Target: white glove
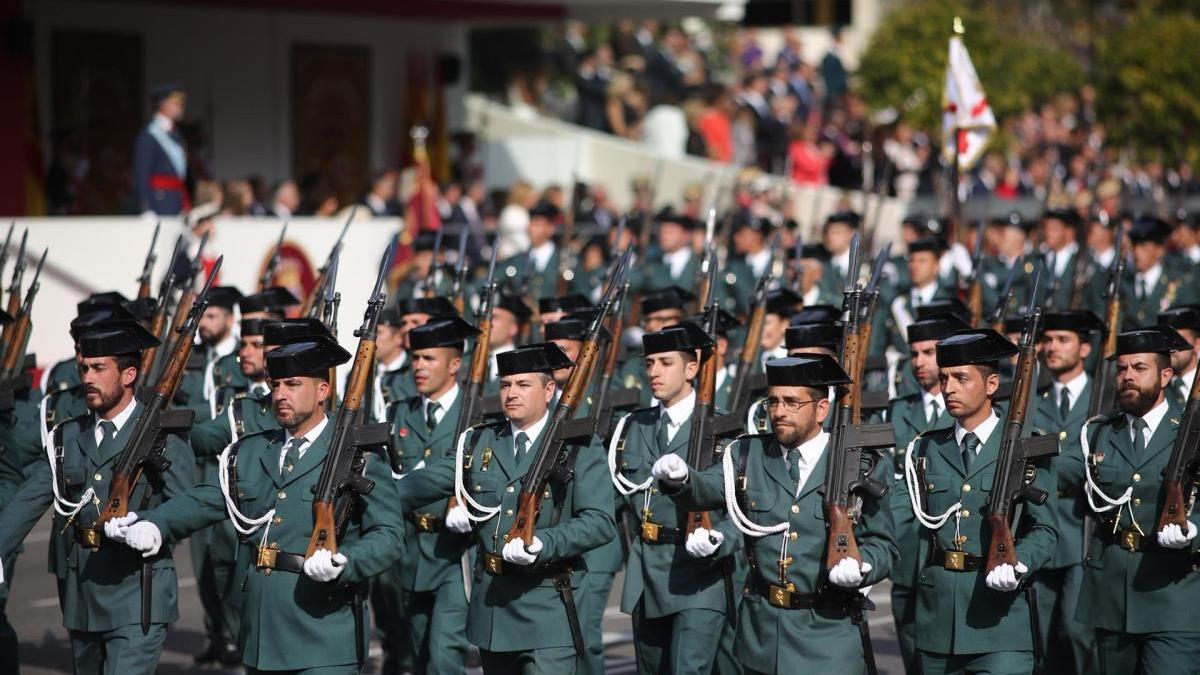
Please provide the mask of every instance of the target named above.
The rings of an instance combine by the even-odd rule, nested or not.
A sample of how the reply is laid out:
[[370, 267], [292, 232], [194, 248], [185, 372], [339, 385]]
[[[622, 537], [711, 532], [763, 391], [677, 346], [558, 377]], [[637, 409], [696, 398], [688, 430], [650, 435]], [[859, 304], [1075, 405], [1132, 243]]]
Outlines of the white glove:
[[852, 558], [847, 557], [840, 560], [828, 573], [829, 582], [845, 588], [856, 588], [861, 585], [866, 574], [871, 571], [872, 565], [867, 561], [857, 562]]
[[672, 453], [661, 457], [653, 464], [651, 472], [653, 477], [673, 486], [681, 485], [688, 477], [688, 468], [683, 459], [676, 454]]
[[1173, 524], [1168, 524], [1161, 531], [1157, 533], [1157, 539], [1160, 546], [1171, 549], [1181, 549], [1186, 548], [1197, 535], [1197, 527], [1191, 521], [1187, 521], [1187, 532], [1185, 536], [1180, 526]]
[[125, 543], [128, 528], [139, 520], [138, 516], [135, 512], [129, 511], [126, 516], [111, 519], [103, 524], [104, 533], [106, 537], [114, 541]]
[[465, 534], [472, 532], [472, 525], [466, 509], [462, 505], [457, 505], [450, 509], [447, 514], [444, 521], [446, 529], [452, 532]]
[[993, 590], [1006, 592], [1016, 590], [1018, 586], [1018, 582], [1017, 575], [1021, 575], [1028, 572], [1028, 568], [1022, 563], [1018, 562], [1015, 567], [1006, 563], [998, 566], [987, 574], [985, 581], [986, 586]]
[[685, 543], [685, 551], [694, 558], [705, 558], [713, 555], [724, 541], [724, 535], [719, 531], [702, 528], [697, 528], [687, 539]]
[[4, 584], [5, 583], [5, 579], [3, 569], [3, 564], [1, 560], [0, 562], [0, 584]]
[[535, 536], [531, 545], [526, 547], [522, 539], [518, 538], [509, 541], [502, 549], [502, 557], [507, 562], [520, 565], [529, 565], [535, 562], [538, 554], [543, 548], [542, 542]]
[[124, 541], [130, 548], [142, 552], [144, 557], [150, 557], [157, 554], [162, 544], [161, 532], [157, 526], [150, 522], [142, 521], [134, 524], [124, 531]]
[[305, 560], [303, 564], [303, 571], [309, 578], [319, 582], [328, 582], [334, 580], [341, 574], [348, 559], [341, 552], [332, 554], [328, 549], [318, 549], [313, 555]]

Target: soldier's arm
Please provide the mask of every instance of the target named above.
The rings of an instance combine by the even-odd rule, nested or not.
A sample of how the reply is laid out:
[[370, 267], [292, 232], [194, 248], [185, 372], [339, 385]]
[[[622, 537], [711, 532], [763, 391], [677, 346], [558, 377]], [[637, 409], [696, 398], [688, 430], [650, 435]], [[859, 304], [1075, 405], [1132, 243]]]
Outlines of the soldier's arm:
[[[689, 473], [685, 483], [677, 487], [670, 486], [662, 481], [658, 481], [659, 490], [679, 506], [693, 511], [723, 509], [726, 505], [723, 467], [722, 463], [716, 463], [700, 472], [689, 466]], [[743, 443], [735, 440], [725, 451], [734, 453], [735, 464], [743, 450]]]
[[411, 471], [398, 481], [392, 479], [389, 473], [388, 480], [395, 484], [395, 495], [402, 512], [412, 511], [450, 496], [454, 494], [455, 459], [453, 455], [447, 457], [440, 457], [428, 459], [422, 468]]
[[152, 523], [160, 530], [164, 544], [169, 545], [227, 517], [224, 497], [218, 484], [195, 483], [195, 461], [190, 446], [180, 437], [170, 436], [166, 452], [172, 464], [164, 475], [166, 500], [157, 508], [139, 513], [139, 519]]
[[[864, 495], [857, 532], [860, 554], [863, 561], [871, 564], [872, 570], [865, 576], [864, 585], [874, 584], [888, 577], [898, 554], [890, 494], [897, 486], [893, 485], [888, 494], [879, 499]], [[871, 473], [873, 478], [886, 485], [892, 482], [891, 462], [885, 457], [880, 457]], [[907, 494], [901, 489], [901, 497], [907, 499]]]
[[48, 462], [41, 462], [30, 467], [25, 474], [25, 478], [11, 499], [0, 511], [0, 560], [8, 560], [36, 524], [52, 501], [51, 482], [51, 472]]
[[536, 535], [543, 545], [539, 558], [544, 561], [562, 560], [576, 556], [607, 543], [617, 536], [614, 513], [614, 504], [610, 479], [603, 458], [604, 454], [598, 443], [579, 449], [575, 463], [575, 475], [572, 487], [573, 497], [573, 512], [556, 526], [538, 530]]
[[376, 484], [373, 490], [362, 497], [364, 504], [361, 535], [357, 540], [338, 548], [348, 559], [347, 566], [340, 579], [347, 582], [357, 582], [373, 577], [391, 568], [403, 553], [404, 527], [404, 512], [396, 493], [398, 482], [392, 479], [389, 463], [377, 455], [368, 455], [365, 476]]
[[1015, 543], [1018, 561], [1028, 567], [1030, 572], [1035, 572], [1050, 562], [1054, 554], [1058, 535], [1057, 519], [1054, 511], [1050, 506], [1057, 484], [1053, 464], [1047, 461], [1043, 466], [1038, 467], [1033, 485], [1052, 496], [1042, 506], [1028, 501], [1022, 503], [1021, 521], [1016, 532], [1018, 538]]
[[165, 497], [169, 499], [185, 492], [195, 486], [196, 480], [196, 474], [195, 457], [189, 444], [182, 436], [170, 435], [163, 455], [170, 461], [170, 465], [163, 475]]
[[[233, 439], [233, 434], [226, 414], [220, 414], [215, 418], [196, 422], [192, 427], [189, 438], [192, 449], [196, 457], [217, 457]], [[230, 401], [230, 405], [238, 405], [237, 401]]]
[[713, 530], [721, 533], [724, 538], [718, 549], [709, 559], [715, 562], [724, 560], [742, 551], [744, 547], [744, 538], [742, 534], [728, 517], [724, 509], [711, 511], [710, 515], [713, 525]]

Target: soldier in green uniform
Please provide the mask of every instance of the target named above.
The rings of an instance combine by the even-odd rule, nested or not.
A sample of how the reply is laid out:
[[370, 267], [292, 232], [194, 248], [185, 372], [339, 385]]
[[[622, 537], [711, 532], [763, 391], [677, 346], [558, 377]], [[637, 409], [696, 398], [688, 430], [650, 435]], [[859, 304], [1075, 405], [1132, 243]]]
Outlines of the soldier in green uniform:
[[[376, 578], [372, 597], [397, 607], [390, 615], [407, 617], [403, 624], [390, 626], [386, 633], [393, 640], [408, 640], [415, 674], [463, 673], [467, 658], [468, 645], [464, 631], [467, 615], [467, 599], [462, 558], [471, 545], [471, 524], [460, 508], [449, 513], [447, 500], [440, 500], [407, 513], [405, 552], [397, 566]], [[436, 319], [409, 332], [408, 339], [417, 394], [397, 404], [393, 424], [392, 474], [397, 479], [434, 461], [453, 461], [455, 448], [454, 435], [462, 405], [458, 376], [466, 341], [479, 332], [460, 318]], [[385, 648], [385, 653], [398, 650]]]
[[767, 246], [768, 237], [775, 227], [770, 220], [743, 214], [734, 217], [731, 236], [732, 254], [720, 271], [718, 292], [723, 309], [735, 315], [746, 315], [750, 310], [750, 305], [758, 281], [770, 268], [773, 262], [772, 252]]
[[197, 332], [199, 340], [175, 396], [175, 406], [188, 408], [196, 411], [196, 420], [216, 418], [216, 395], [219, 387], [213, 376], [214, 368], [219, 360], [236, 352], [239, 345], [236, 333], [234, 308], [243, 295], [236, 288], [228, 286], [210, 288], [209, 304], [201, 318]]
[[235, 442], [229, 454], [237, 460], [236, 481], [224, 484], [202, 484], [158, 508], [130, 516], [112, 527], [122, 529], [125, 541], [134, 550], [152, 553], [228, 516], [247, 539], [257, 541], [256, 553], [242, 571], [245, 605], [240, 638], [247, 672], [283, 671], [307, 674], [358, 673], [366, 646], [368, 617], [361, 601], [367, 580], [392, 566], [403, 551], [403, 518], [385, 459], [368, 453], [364, 477], [374, 483], [372, 491], [352, 497], [359, 500], [338, 539], [337, 553], [322, 548], [307, 558], [304, 553], [313, 531], [313, 490], [322, 472], [334, 426], [323, 410], [330, 393], [329, 370], [351, 358], [328, 333], [321, 336], [305, 336], [272, 349], [265, 358], [271, 380], [275, 413], [281, 428], [248, 435]]
[[[455, 280], [455, 273], [452, 267], [445, 264], [445, 250], [448, 245], [444, 237], [441, 250], [437, 252], [437, 232], [421, 232], [414, 238], [412, 246], [413, 250], [412, 266], [408, 275], [398, 286], [394, 295], [402, 302], [406, 300], [429, 297], [449, 297], [453, 291]], [[431, 285], [429, 272], [432, 266], [433, 270]]]
[[[44, 403], [46, 411], [45, 424], [50, 427], [57, 423], [86, 413], [85, 393], [79, 372], [78, 344], [75, 344], [75, 356], [58, 363], [44, 373], [40, 390], [47, 399]], [[73, 343], [77, 343], [79, 337], [96, 325], [117, 320], [136, 321], [136, 317], [121, 304], [108, 303], [100, 298], [109, 294], [100, 294], [77, 304], [77, 317], [70, 322], [69, 330]]]
[[1162, 220], [1151, 216], [1144, 216], [1135, 222], [1128, 232], [1132, 253], [1132, 274], [1128, 273], [1122, 281], [1122, 327], [1129, 329], [1151, 325], [1159, 313], [1176, 304], [1192, 303], [1198, 301], [1193, 284], [1193, 275], [1188, 271], [1170, 272], [1164, 265], [1165, 247], [1172, 228]]
[[[861, 562], [846, 556], [830, 570], [825, 569], [826, 526], [821, 493], [830, 436], [821, 427], [830, 411], [827, 387], [848, 383], [848, 377], [831, 357], [811, 355], [774, 360], [767, 367], [772, 434], [741, 436], [726, 449], [726, 461], [702, 471], [692, 471], [678, 454], [665, 454], [653, 464], [652, 473], [665, 493], [683, 510], [719, 509], [729, 503], [738, 507], [728, 517], [744, 534], [750, 569], [739, 611], [736, 646], [745, 673], [778, 673], [802, 667], [813, 672], [860, 672], [864, 659], [860, 628], [864, 597], [858, 590], [888, 577], [895, 554], [891, 516], [882, 501], [865, 496], [855, 528]], [[733, 479], [737, 501], [726, 502], [726, 486]], [[879, 463], [880, 477], [886, 479], [886, 467]]]
[[954, 289], [943, 286], [939, 279], [940, 257], [944, 249], [942, 241], [935, 237], [927, 237], [908, 244], [907, 269], [910, 286], [899, 290], [887, 305], [880, 305], [874, 315], [874, 326], [872, 330], [872, 345], [870, 349], [872, 354], [882, 354], [889, 347], [900, 354], [908, 354], [909, 346], [904, 340], [908, 326], [916, 320], [918, 309], [936, 302], [954, 299]]
[[[253, 319], [284, 319], [287, 308], [299, 305], [300, 301], [284, 287], [272, 287], [258, 293], [241, 297], [238, 301], [239, 312], [242, 320]], [[213, 407], [214, 413], [213, 417], [218, 417], [224, 409], [225, 404], [236, 394], [244, 392], [249, 385], [238, 363], [242, 344], [240, 341], [236, 350], [219, 358], [212, 368], [212, 380], [217, 393]]]
[[[0, 504], [8, 504], [22, 483], [26, 472], [32, 469], [43, 453], [40, 435], [42, 425], [37, 407], [29, 397], [37, 391], [27, 391], [29, 395], [16, 397], [13, 408], [0, 414]], [[14, 553], [3, 558], [0, 574], [7, 582], [0, 585], [0, 672], [19, 673], [18, 637], [7, 616], [6, 609], [9, 589], [12, 583], [16, 560], [23, 547], [18, 547]], [[13, 321], [13, 317], [0, 309], [0, 325], [7, 325]]]
[[[822, 282], [825, 265], [831, 258], [828, 250], [820, 242], [811, 244], [802, 244], [800, 252], [800, 278], [797, 290], [801, 297], [802, 305], [806, 306], [840, 303], [841, 299], [841, 288], [833, 292]], [[794, 258], [795, 252], [793, 248], [789, 252], [790, 257]]]
[[796, 312], [801, 302], [801, 298], [788, 288], [777, 288], [769, 291], [767, 295], [759, 357], [755, 372], [760, 373], [764, 372], [764, 364], [771, 359], [786, 357], [788, 349], [785, 343], [785, 336], [791, 318]]
[[1171, 326], [1186, 340], [1192, 345], [1191, 349], [1175, 352], [1171, 354], [1172, 367], [1174, 374], [1171, 384], [1166, 388], [1166, 395], [1175, 407], [1182, 409], [1185, 405], [1197, 372], [1197, 366], [1200, 361], [1200, 305], [1192, 304], [1177, 304], [1158, 315], [1158, 324]]
[[1079, 431], [1089, 415], [1093, 384], [1083, 365], [1092, 350], [1091, 336], [1103, 331], [1103, 323], [1091, 310], [1063, 310], [1045, 313], [1042, 340], [1043, 363], [1052, 380], [1051, 386], [1038, 390], [1032, 425], [1045, 432], [1059, 436], [1060, 453], [1052, 461], [1057, 484], [1048, 499], [1058, 521], [1058, 541], [1052, 561], [1032, 579], [1037, 591], [1044, 657], [1040, 665], [1045, 673], [1071, 672], [1082, 673], [1094, 670], [1094, 638], [1090, 627], [1077, 621], [1075, 615], [1082, 578], [1083, 522], [1086, 507], [1082, 491], [1084, 466], [1079, 446]]
[[[644, 293], [640, 300], [640, 326], [644, 332], [656, 332], [670, 326], [678, 324], [687, 314], [687, 307], [695, 299], [695, 295], [677, 286], [671, 286]], [[649, 406], [652, 398], [645, 372], [644, 360], [637, 349], [629, 348], [615, 378], [616, 386], [627, 389], [638, 389], [641, 407]]]
[[496, 296], [492, 312], [489, 359], [488, 380], [485, 386], [485, 395], [496, 395], [500, 387], [500, 377], [498, 367], [498, 355], [517, 349], [517, 343], [523, 327], [528, 323], [532, 315], [530, 308], [520, 296], [506, 291], [499, 291]]
[[828, 216], [822, 228], [822, 243], [829, 255], [829, 259], [825, 263], [821, 279], [822, 293], [829, 298], [841, 298], [846, 281], [850, 259], [850, 250], [854, 235], [860, 226], [861, 218], [855, 211], [839, 211]]
[[[1162, 476], [1180, 428], [1181, 412], [1163, 395], [1171, 380], [1170, 354], [1188, 348], [1187, 342], [1168, 326], [1122, 332], [1117, 339], [1116, 385], [1119, 411], [1086, 425], [1081, 434], [1088, 471], [1085, 475], [1088, 503], [1098, 521], [1083, 562], [1083, 579], [1076, 619], [1095, 628], [1100, 674], [1194, 672], [1200, 660], [1200, 632], [1193, 617], [1200, 600], [1200, 577], [1195, 570], [1197, 528], [1191, 515], [1184, 529], [1172, 524], [1156, 532], [1157, 521], [1164, 508]], [[1185, 499], [1193, 487], [1185, 485]]]
[[898, 556], [892, 574], [892, 611], [905, 672], [909, 675], [921, 673], [916, 644], [917, 579], [920, 566], [919, 543], [922, 533], [908, 504], [908, 494], [903, 479], [903, 461], [909, 445], [921, 432], [950, 427], [954, 419], [947, 414], [940, 386], [936, 347], [937, 342], [958, 330], [968, 329], [967, 325], [952, 314], [917, 320], [908, 325], [909, 367], [920, 390], [891, 400], [885, 419], [892, 424], [895, 438], [893, 475], [894, 479], [888, 498], [893, 515]]
[[[1042, 243], [1046, 250], [1042, 258], [1050, 277], [1043, 287], [1046, 293], [1036, 300], [1039, 305], [1048, 308], [1063, 309], [1072, 308], [1072, 297], [1077, 294], [1080, 300], [1079, 308], [1102, 312], [1105, 307], [1092, 305], [1093, 299], [1104, 289], [1094, 288], [1095, 284], [1103, 285], [1105, 276], [1085, 250], [1079, 250], [1079, 231], [1084, 225], [1077, 211], [1069, 209], [1051, 209], [1042, 216]], [[1076, 274], [1082, 265], [1079, 288], [1076, 294]]]
[[[715, 341], [715, 354], [721, 364], [717, 372], [715, 386], [716, 390], [714, 404], [716, 409], [725, 410], [732, 394], [733, 384], [736, 374], [737, 364], [726, 362], [729, 356], [730, 344], [729, 332], [741, 325], [734, 316], [719, 308], [716, 326], [716, 334], [712, 336]], [[703, 324], [703, 315], [689, 317], [688, 321], [699, 325]]]
[[[802, 323], [786, 327], [785, 339], [786, 356], [817, 355], [837, 356], [844, 330], [834, 319], [824, 320], [826, 316], [821, 305], [814, 308], [807, 308], [803, 314], [796, 315]], [[752, 403], [746, 414], [746, 430], [752, 434], [765, 434], [770, 432], [769, 417], [765, 397]], [[832, 423], [832, 416], [826, 416], [826, 431]]]
[[[906, 479], [912, 512], [924, 529], [917, 558], [924, 564], [917, 577], [916, 640], [923, 675], [962, 673], [1029, 674], [1034, 668], [1033, 641], [1028, 596], [1018, 592], [1028, 576], [1036, 573], [1051, 562], [1056, 541], [1056, 519], [1050, 506], [1024, 502], [1020, 522], [1014, 525], [1017, 565], [1002, 564], [987, 573], [984, 554], [992, 535], [986, 516], [1003, 428], [992, 401], [999, 384], [998, 362], [1018, 352], [1016, 346], [990, 328], [957, 332], [938, 342], [936, 352], [942, 396], [955, 425], [926, 432], [911, 442], [906, 459]], [[1038, 467], [1032, 484], [1047, 493], [1054, 488], [1053, 468]]]
[[553, 296], [557, 293], [557, 281], [560, 270], [560, 254], [553, 238], [561, 211], [553, 204], [541, 201], [529, 210], [529, 250], [497, 262], [497, 277], [510, 291], [535, 301], [541, 298]]
[[[135, 322], [117, 321], [98, 325], [78, 337], [81, 378], [86, 391], [87, 414], [61, 422], [50, 434], [55, 456], [33, 468], [0, 513], [0, 558], [6, 563], [52, 501], [56, 504], [51, 533], [51, 563], [58, 575], [64, 627], [68, 630], [75, 672], [104, 674], [155, 673], [168, 623], [178, 620], [176, 571], [169, 548], [144, 557], [101, 537], [104, 526], [96, 521], [102, 504], [108, 499], [114, 463], [132, 437], [144, 408], [132, 394], [142, 350], [157, 343], [156, 339]], [[195, 465], [186, 440], [170, 434], [163, 453], [170, 467], [143, 477], [133, 491], [130, 503], [154, 505], [178, 496], [193, 484]], [[148, 630], [142, 631], [142, 562], [151, 562], [153, 582]]]
[[523, 478], [532, 465], [551, 415], [548, 408], [557, 390], [551, 373], [571, 364], [555, 344], [540, 343], [499, 354], [500, 393], [506, 420], [475, 426], [458, 438], [456, 459], [431, 463], [407, 475], [397, 486], [405, 509], [419, 508], [454, 494], [477, 526], [478, 542], [467, 621], [467, 638], [481, 650], [483, 670], [490, 675], [510, 673], [578, 673], [584, 666], [583, 635], [576, 618], [574, 597], [587, 573], [581, 555], [616, 538], [611, 493], [596, 489], [607, 483], [602, 450], [594, 441], [565, 447], [574, 473], [552, 479], [536, 522], [536, 536], [527, 549], [522, 539], [507, 540], [506, 535], [514, 522]]
[[658, 458], [669, 453], [686, 454], [697, 394], [690, 383], [698, 374], [697, 350], [712, 346], [712, 339], [695, 323], [687, 322], [642, 336], [644, 353], [657, 406], [639, 409], [622, 418], [609, 445], [609, 468], [614, 485], [631, 512], [639, 515], [641, 527], [631, 543], [620, 609], [633, 617], [635, 647], [639, 673], [710, 674], [720, 643], [715, 637], [723, 632], [728, 614], [737, 608], [729, 606], [726, 584], [732, 589], [732, 555], [740, 548], [736, 530], [724, 529], [723, 508], [711, 512], [715, 532], [698, 527], [689, 537], [686, 532], [686, 511], [679, 510], [655, 485], [649, 469]]
[[695, 284], [699, 261], [692, 248], [693, 242], [692, 234], [698, 224], [694, 219], [667, 206], [656, 215], [659, 255], [646, 261], [646, 265], [630, 271], [634, 274], [631, 289], [642, 293], [672, 286], [689, 288]]

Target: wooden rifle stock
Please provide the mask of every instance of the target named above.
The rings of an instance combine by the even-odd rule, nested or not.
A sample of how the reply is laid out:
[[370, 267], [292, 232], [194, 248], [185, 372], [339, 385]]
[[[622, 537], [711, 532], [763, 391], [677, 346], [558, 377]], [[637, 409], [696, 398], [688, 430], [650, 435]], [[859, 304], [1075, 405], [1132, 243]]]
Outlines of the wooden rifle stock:
[[1200, 377], [1196, 377], [1193, 381], [1172, 452], [1164, 472], [1163, 483], [1163, 507], [1155, 531], [1160, 533], [1167, 524], [1178, 525], [1186, 535], [1187, 529], [1187, 519], [1191, 489], [1195, 482], [1197, 469], [1197, 455], [1200, 451]]
[[971, 314], [972, 327], [982, 327], [983, 323], [983, 305], [981, 281], [977, 274], [968, 289], [968, 300], [967, 304]]
[[1006, 514], [990, 514], [988, 518], [991, 534], [987, 556], [986, 568], [988, 572], [1003, 564], [1009, 564], [1015, 568], [1018, 562], [1015, 549], [1015, 545], [1008, 517]]
[[[704, 350], [703, 360], [698, 377], [697, 384], [695, 414], [711, 416], [713, 410], [715, 397], [715, 386], [718, 357], [715, 346]], [[697, 528], [712, 529], [711, 517], [708, 511], [689, 512], [686, 524], [686, 534], [691, 535]], [[700, 454], [704, 452], [705, 438], [695, 438], [690, 441]], [[704, 468], [703, 456], [689, 457], [689, 462], [699, 470]]]
[[825, 563], [826, 569], [833, 569], [842, 559], [849, 558], [861, 564], [861, 556], [853, 529], [853, 522], [848, 513], [848, 508], [844, 505], [830, 503], [825, 505], [824, 509], [828, 530], [828, 534]]

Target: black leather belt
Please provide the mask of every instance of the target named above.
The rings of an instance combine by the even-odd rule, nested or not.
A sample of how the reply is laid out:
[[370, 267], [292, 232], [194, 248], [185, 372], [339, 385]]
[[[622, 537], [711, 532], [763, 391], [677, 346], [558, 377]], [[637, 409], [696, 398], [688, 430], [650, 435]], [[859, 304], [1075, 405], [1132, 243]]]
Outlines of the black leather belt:
[[814, 609], [839, 612], [848, 615], [861, 610], [863, 606], [863, 596], [854, 590], [844, 592], [829, 590], [805, 593], [798, 593], [786, 587], [770, 583], [758, 576], [755, 585], [757, 593], [773, 606], [783, 609], [794, 610], [805, 610]]
[[1116, 546], [1126, 551], [1135, 552], [1166, 554], [1170, 555], [1175, 554], [1186, 556], [1195, 555], [1196, 561], [1200, 561], [1200, 555], [1186, 549], [1172, 549], [1160, 546], [1154, 533], [1144, 535], [1135, 528], [1131, 527], [1121, 528], [1113, 531], [1112, 521], [1108, 521], [1099, 529], [1098, 536], [1108, 545]]
[[418, 531], [427, 533], [445, 531], [445, 526], [444, 518], [435, 516], [427, 513], [408, 512], [405, 517], [415, 526]]
[[256, 567], [267, 571], [272, 570], [283, 571], [298, 574], [303, 573], [303, 564], [306, 556], [281, 551], [277, 549], [266, 547], [258, 547], [256, 558]]
[[640, 537], [643, 542], [651, 544], [667, 544], [682, 545], [686, 540], [686, 535], [683, 529], [675, 528], [671, 528], [663, 526], [648, 520], [643, 520], [641, 528]]
[[577, 571], [581, 571], [583, 567], [578, 560], [550, 563], [527, 565], [520, 565], [507, 562], [499, 555], [485, 553], [482, 558], [484, 569], [487, 573], [493, 576], [536, 577], [552, 577]]
[[929, 565], [941, 567], [947, 570], [959, 572], [973, 572], [982, 569], [986, 566], [986, 558], [959, 551], [949, 551], [939, 548], [935, 548], [931, 550]]

